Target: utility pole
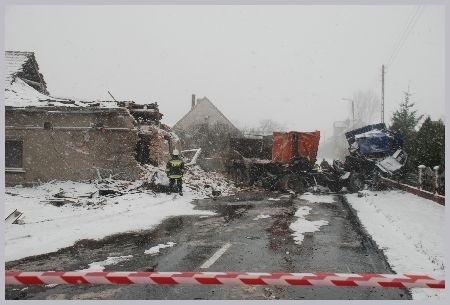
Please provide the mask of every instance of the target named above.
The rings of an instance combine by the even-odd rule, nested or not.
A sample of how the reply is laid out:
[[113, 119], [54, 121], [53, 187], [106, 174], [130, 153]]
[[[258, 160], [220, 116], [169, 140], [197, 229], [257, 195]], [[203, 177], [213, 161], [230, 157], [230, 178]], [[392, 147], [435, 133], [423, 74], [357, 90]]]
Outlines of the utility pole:
[[382, 65], [382, 84], [381, 101], [381, 123], [384, 123], [384, 83], [385, 67], [386, 66]]

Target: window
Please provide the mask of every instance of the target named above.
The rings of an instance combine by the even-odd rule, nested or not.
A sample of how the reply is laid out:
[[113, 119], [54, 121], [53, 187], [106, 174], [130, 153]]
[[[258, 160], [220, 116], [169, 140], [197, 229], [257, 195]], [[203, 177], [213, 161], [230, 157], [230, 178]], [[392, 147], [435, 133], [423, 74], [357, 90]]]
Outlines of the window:
[[21, 169], [23, 166], [22, 160], [23, 156], [23, 141], [17, 140], [6, 140], [5, 143], [5, 168], [8, 169], [8, 168], [13, 169]]

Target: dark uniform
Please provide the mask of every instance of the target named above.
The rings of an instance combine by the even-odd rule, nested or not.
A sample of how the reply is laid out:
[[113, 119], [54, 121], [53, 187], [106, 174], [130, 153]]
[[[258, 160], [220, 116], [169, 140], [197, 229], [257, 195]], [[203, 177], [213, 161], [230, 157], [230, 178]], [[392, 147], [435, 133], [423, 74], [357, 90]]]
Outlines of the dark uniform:
[[170, 187], [169, 193], [172, 192], [175, 182], [177, 182], [177, 186], [179, 194], [182, 195], [182, 179], [184, 167], [184, 163], [179, 157], [174, 155], [171, 160], [168, 161], [165, 172], [169, 178], [170, 183], [169, 184], [169, 189]]

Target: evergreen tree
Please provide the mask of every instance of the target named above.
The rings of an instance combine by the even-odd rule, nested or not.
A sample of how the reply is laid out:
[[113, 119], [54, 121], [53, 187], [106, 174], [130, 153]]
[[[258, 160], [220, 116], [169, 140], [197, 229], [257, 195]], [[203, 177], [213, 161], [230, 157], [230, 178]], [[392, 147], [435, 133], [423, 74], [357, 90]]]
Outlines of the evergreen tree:
[[416, 141], [415, 140], [417, 132], [416, 128], [423, 115], [418, 115], [416, 110], [413, 110], [414, 104], [410, 100], [411, 95], [409, 92], [405, 92], [404, 101], [400, 105], [400, 109], [394, 112], [392, 119], [392, 123], [390, 129], [394, 132], [400, 135], [404, 142], [404, 150], [408, 153], [409, 157], [408, 168], [411, 170], [415, 170], [415, 165], [417, 162], [417, 156], [415, 153], [416, 149], [415, 148]]
[[414, 154], [416, 155], [416, 159], [417, 163], [415, 165], [417, 166], [421, 164], [431, 167], [431, 168], [437, 165], [444, 166], [445, 162], [445, 126], [442, 120], [432, 121], [430, 117], [427, 117], [419, 130], [417, 134], [415, 147]]

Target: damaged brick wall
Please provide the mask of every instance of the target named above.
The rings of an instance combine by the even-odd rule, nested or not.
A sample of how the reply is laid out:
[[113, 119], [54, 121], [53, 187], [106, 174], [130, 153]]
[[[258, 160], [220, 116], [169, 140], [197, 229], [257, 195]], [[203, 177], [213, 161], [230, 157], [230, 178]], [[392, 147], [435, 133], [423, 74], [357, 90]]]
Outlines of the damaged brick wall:
[[150, 125], [145, 125], [140, 127], [140, 131], [139, 136], [144, 140], [145, 138], [145, 143], [148, 143], [147, 147], [148, 151], [148, 163], [149, 163], [155, 166], [159, 166], [165, 164], [170, 158], [170, 154], [169, 152], [175, 148], [179, 148], [178, 139], [171, 134], [170, 132], [159, 127]]
[[150, 163], [157, 166], [163, 164], [166, 160], [166, 155], [168, 150], [169, 152], [169, 145], [168, 140], [164, 139], [166, 138], [162, 134], [155, 131], [153, 133], [152, 131], [151, 139], [149, 145], [149, 149]]
[[6, 139], [22, 141], [23, 153], [22, 170], [6, 171], [5, 179], [7, 185], [28, 184], [53, 180], [68, 180], [79, 181], [93, 179], [97, 179], [97, 170], [104, 177], [114, 176], [119, 179], [135, 180], [142, 175], [143, 170], [136, 160], [136, 144], [139, 139], [138, 130], [134, 125], [134, 121], [127, 110], [122, 108], [114, 109], [62, 109], [53, 109], [49, 111], [41, 109], [6, 109]]

